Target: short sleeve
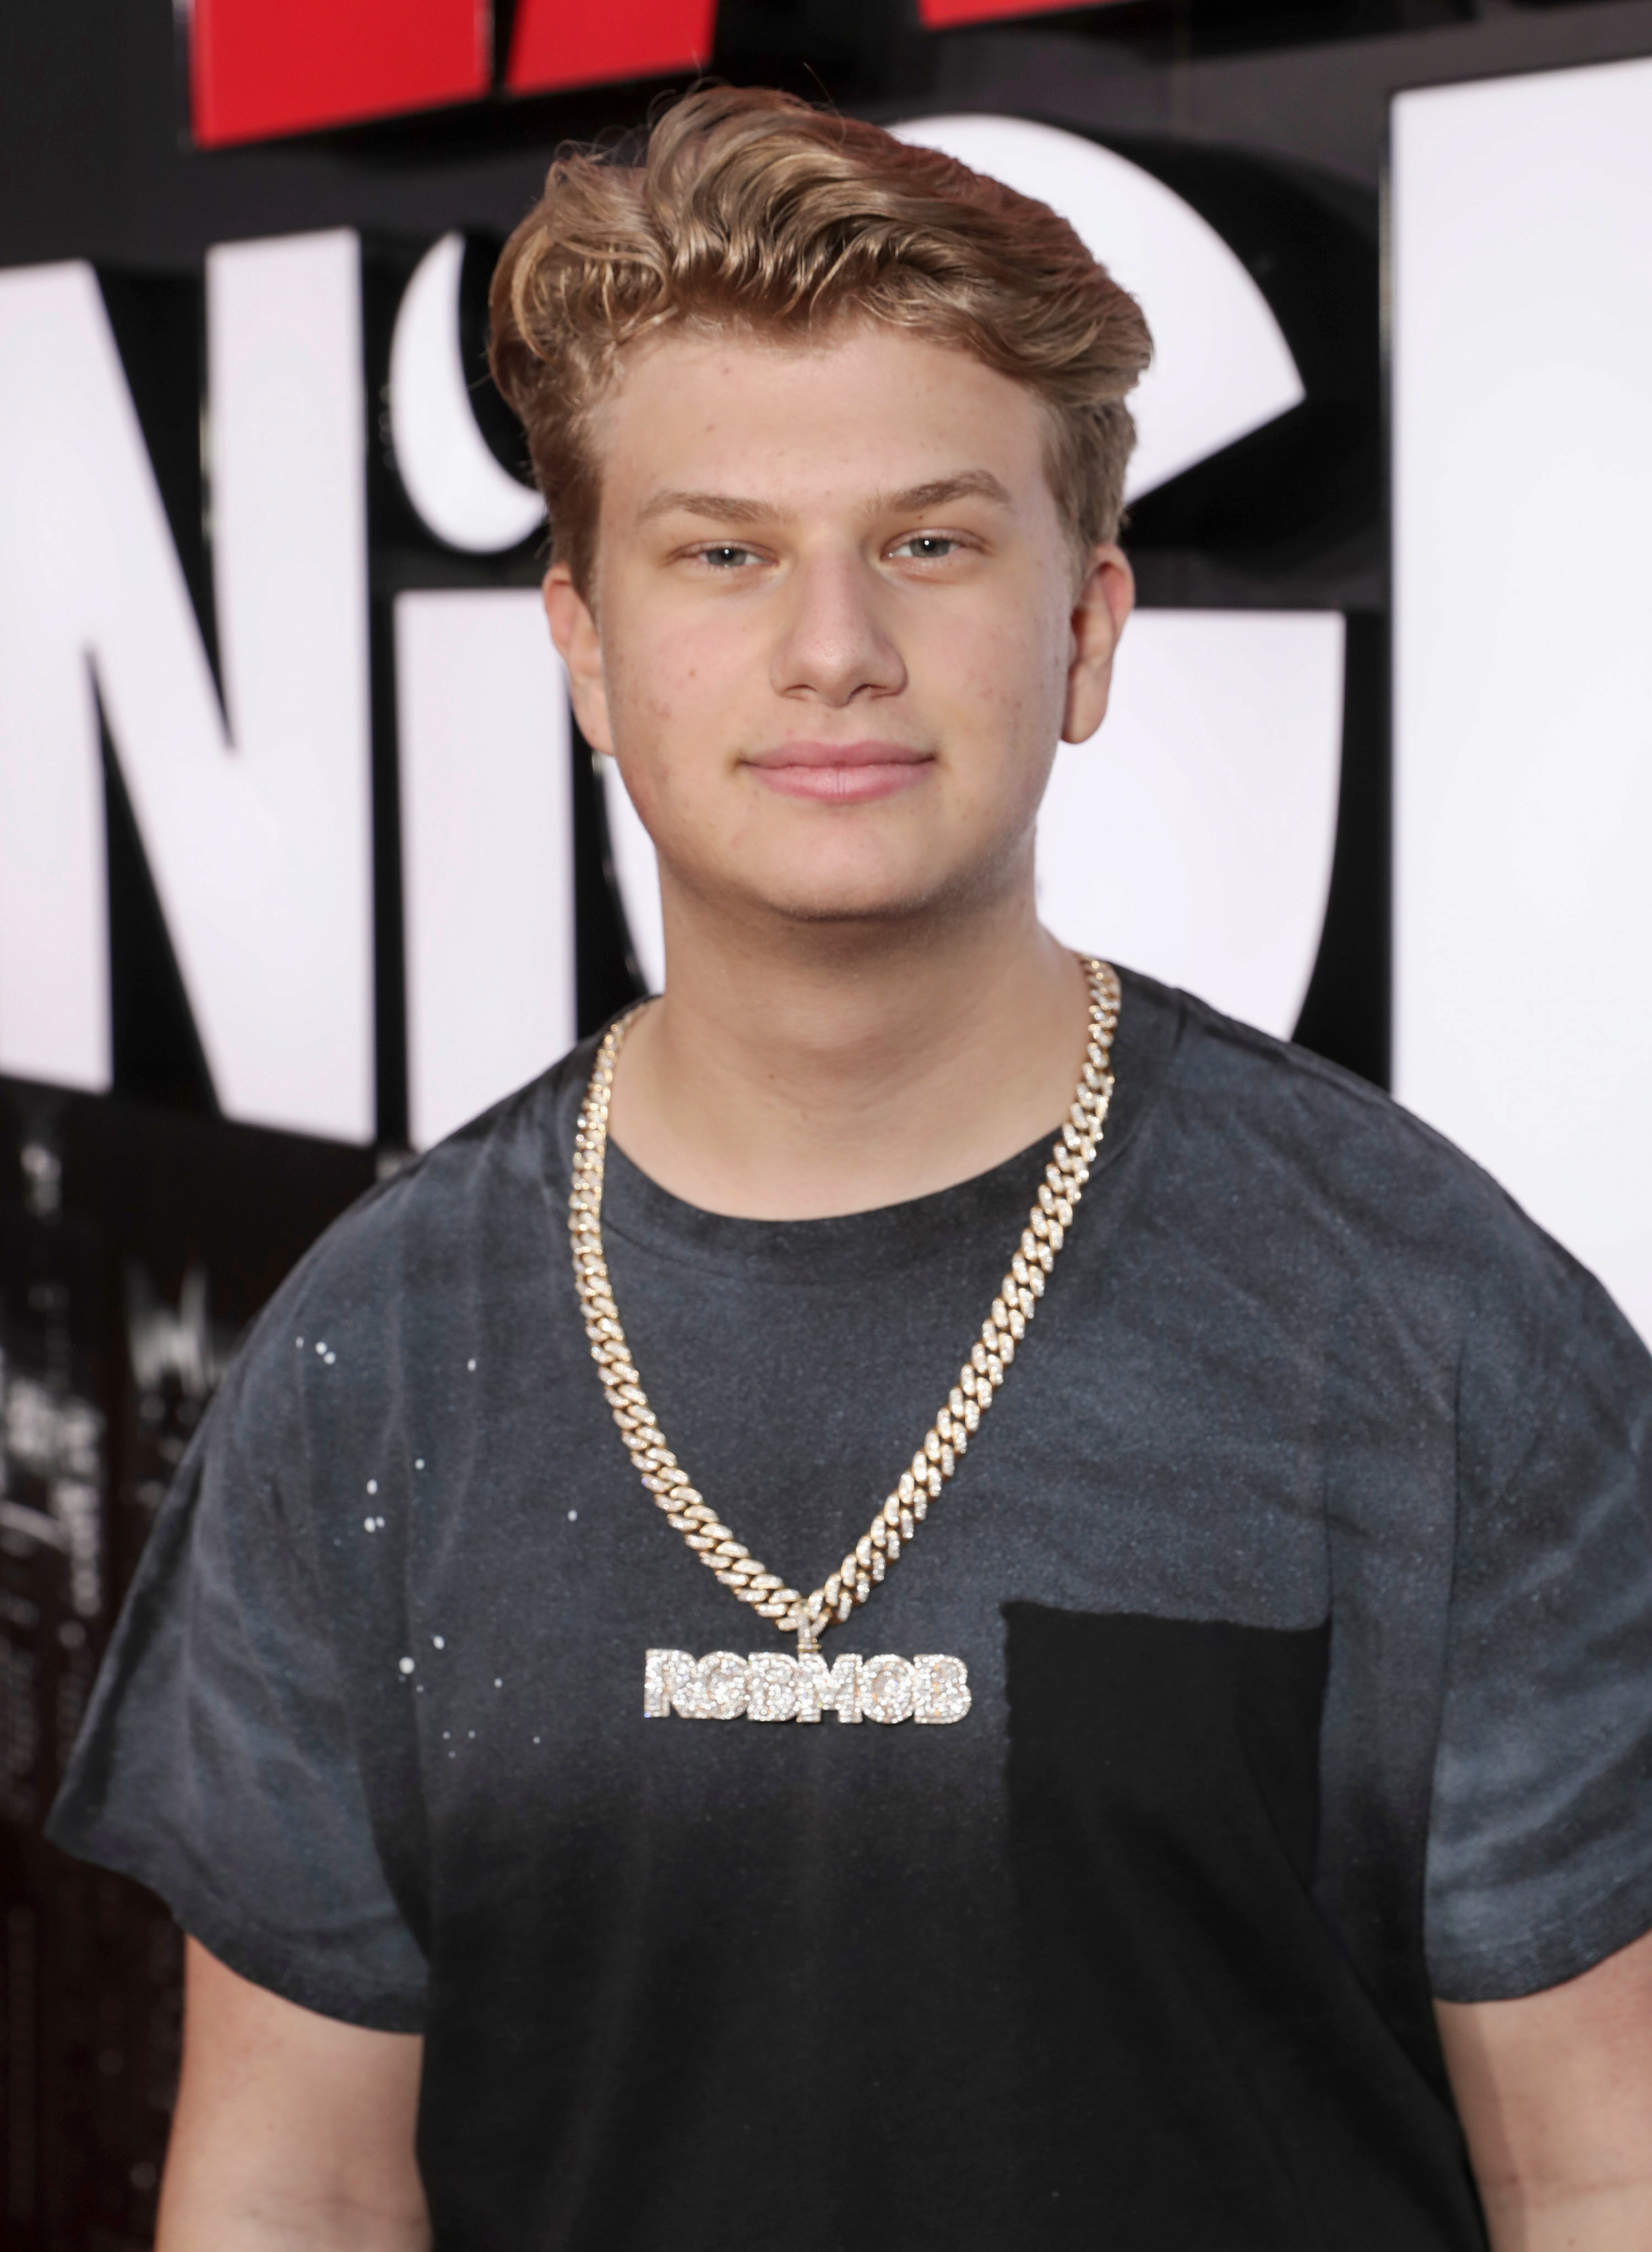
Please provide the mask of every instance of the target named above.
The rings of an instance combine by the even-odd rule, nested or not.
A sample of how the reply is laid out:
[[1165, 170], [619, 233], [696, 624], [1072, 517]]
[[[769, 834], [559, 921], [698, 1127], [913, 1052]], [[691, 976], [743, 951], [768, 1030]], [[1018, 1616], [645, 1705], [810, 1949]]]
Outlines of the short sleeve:
[[418, 2031], [422, 2022], [427, 1965], [387, 1883], [348, 1728], [321, 1592], [303, 1540], [283, 1510], [281, 1483], [303, 1459], [282, 1365], [261, 1355], [257, 1335], [213, 1403], [150, 1538], [46, 1831], [66, 1852], [137, 1879], [165, 1900], [183, 1928], [240, 1976], [313, 2012], [385, 2031]]
[[1545, 1241], [1542, 1259], [1514, 1275], [1509, 1303], [1481, 1322], [1465, 1359], [1460, 1406], [1459, 1519], [1443, 1712], [1426, 1863], [1425, 1934], [1431, 1983], [1439, 1998], [1468, 2002], [1512, 1998], [1565, 1982], [1652, 1928], [1652, 1359], [1599, 1284]]

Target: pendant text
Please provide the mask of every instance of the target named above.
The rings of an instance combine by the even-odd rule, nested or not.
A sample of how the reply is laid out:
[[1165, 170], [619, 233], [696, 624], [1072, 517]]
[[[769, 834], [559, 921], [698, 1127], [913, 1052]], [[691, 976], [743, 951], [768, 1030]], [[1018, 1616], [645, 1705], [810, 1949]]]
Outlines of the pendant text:
[[920, 1655], [910, 1661], [887, 1652], [863, 1660], [854, 1653], [842, 1653], [830, 1665], [818, 1653], [796, 1658], [770, 1651], [745, 1658], [719, 1651], [697, 1660], [686, 1651], [655, 1649], [645, 1652], [644, 1716], [696, 1719], [819, 1722], [824, 1711], [834, 1711], [840, 1721], [858, 1723], [865, 1718], [889, 1726], [910, 1719], [922, 1725], [950, 1725], [964, 1719], [972, 1703], [965, 1662], [947, 1655]]

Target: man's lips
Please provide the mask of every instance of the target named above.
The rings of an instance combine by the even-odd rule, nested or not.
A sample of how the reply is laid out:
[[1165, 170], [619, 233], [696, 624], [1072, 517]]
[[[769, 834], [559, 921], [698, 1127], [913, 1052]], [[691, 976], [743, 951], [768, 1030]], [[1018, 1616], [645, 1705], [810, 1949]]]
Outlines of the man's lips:
[[828, 803], [862, 803], [893, 795], [915, 785], [934, 762], [930, 753], [898, 744], [875, 740], [840, 743], [795, 740], [745, 761], [766, 786], [783, 795]]

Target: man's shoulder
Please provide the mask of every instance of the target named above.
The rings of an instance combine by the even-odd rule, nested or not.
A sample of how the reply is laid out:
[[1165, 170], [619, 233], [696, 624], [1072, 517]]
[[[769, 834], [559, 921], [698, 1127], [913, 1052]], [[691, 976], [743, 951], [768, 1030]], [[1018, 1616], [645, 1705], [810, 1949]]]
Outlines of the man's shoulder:
[[1592, 1280], [1482, 1166], [1381, 1088], [1319, 1054], [1225, 1015], [1198, 997], [1136, 980], [1150, 1006], [1177, 1010], [1180, 1031], [1166, 1079], [1166, 1123], [1179, 1163], [1210, 1183], [1368, 1260], [1450, 1268], [1460, 1282], [1477, 1273], [1572, 1294]]
[[381, 1180], [331, 1224], [286, 1279], [258, 1321], [242, 1360], [289, 1354], [296, 1339], [327, 1368], [347, 1357], [358, 1371], [380, 1362], [391, 1336], [421, 1327], [486, 1281], [495, 1300], [507, 1296], [514, 1275], [543, 1273], [546, 1247], [561, 1219], [566, 1192], [561, 1143], [569, 1134], [592, 1044], [586, 1041], [542, 1074]]
[[1321, 1150], [1328, 1134], [1335, 1147], [1382, 1147], [1394, 1150], [1396, 1161], [1428, 1169], [1441, 1164], [1449, 1172], [1489, 1179], [1462, 1153], [1377, 1083], [1317, 1053], [1223, 1012], [1195, 994], [1170, 990], [1139, 977], [1133, 982], [1151, 994], [1157, 1005], [1174, 1004], [1184, 1020], [1176, 1060], [1181, 1090], [1203, 1102], [1231, 1105], [1237, 1123], [1265, 1119], [1273, 1133], [1305, 1134]]
[[335, 1284], [359, 1272], [366, 1278], [388, 1266], [401, 1275], [450, 1262], [477, 1235], [519, 1225], [525, 1211], [537, 1211], [547, 1198], [560, 1204], [567, 1185], [554, 1178], [566, 1109], [569, 1126], [592, 1043], [582, 1043], [540, 1074], [427, 1150], [407, 1160], [343, 1214], [320, 1238], [307, 1263], [314, 1278]]

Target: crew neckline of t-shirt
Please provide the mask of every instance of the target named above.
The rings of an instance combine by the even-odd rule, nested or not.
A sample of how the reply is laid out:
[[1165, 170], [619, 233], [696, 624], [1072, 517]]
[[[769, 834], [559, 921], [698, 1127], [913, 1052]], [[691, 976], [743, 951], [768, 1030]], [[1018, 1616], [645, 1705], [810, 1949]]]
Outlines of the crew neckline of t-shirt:
[[[652, 1255], [699, 1267], [831, 1283], [873, 1266], [882, 1274], [921, 1262], [961, 1228], [1014, 1226], [1015, 1211], [1031, 1200], [1057, 1127], [981, 1174], [913, 1199], [858, 1213], [796, 1220], [767, 1220], [711, 1213], [681, 1199], [641, 1171], [610, 1138], [604, 1167], [603, 1231]], [[1134, 973], [1120, 970], [1123, 1000], [1114, 1052], [1115, 1091], [1105, 1132], [1091, 1173], [1098, 1187], [1139, 1132], [1165, 1080], [1186, 1017], [1181, 996]], [[596, 1044], [582, 1043], [558, 1105], [559, 1162], [552, 1177], [566, 1178], [575, 1118]]]

